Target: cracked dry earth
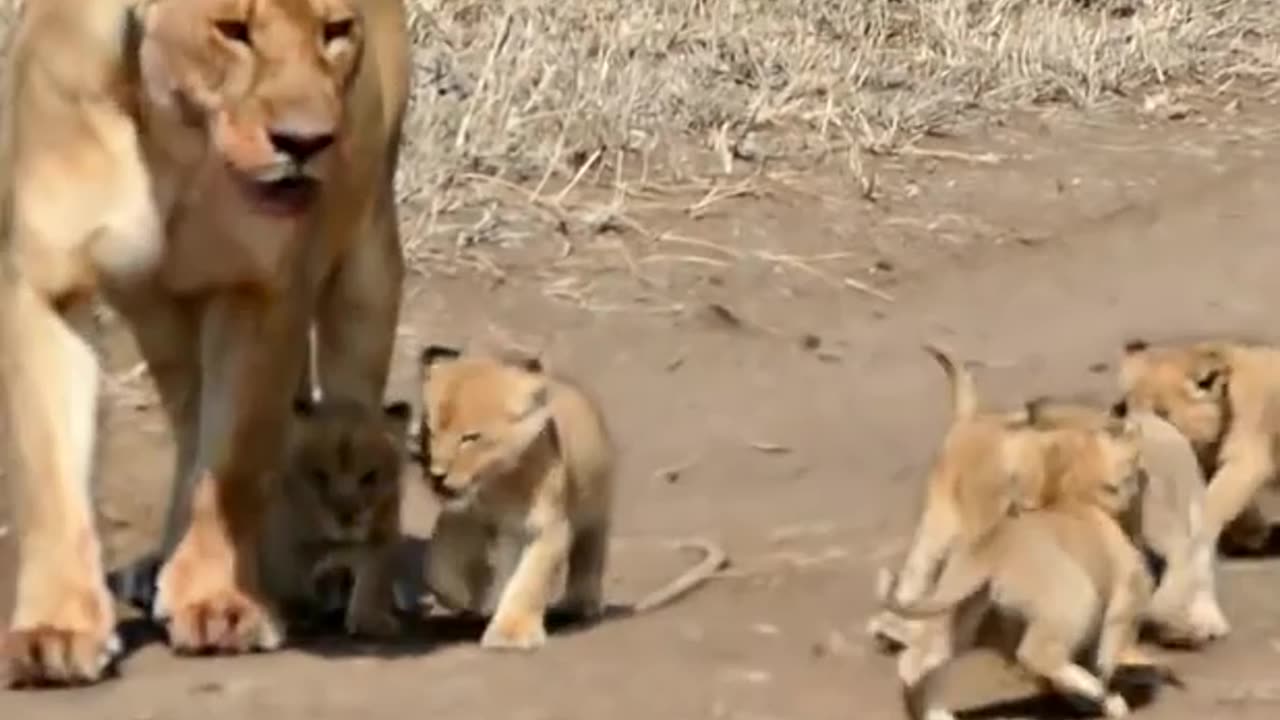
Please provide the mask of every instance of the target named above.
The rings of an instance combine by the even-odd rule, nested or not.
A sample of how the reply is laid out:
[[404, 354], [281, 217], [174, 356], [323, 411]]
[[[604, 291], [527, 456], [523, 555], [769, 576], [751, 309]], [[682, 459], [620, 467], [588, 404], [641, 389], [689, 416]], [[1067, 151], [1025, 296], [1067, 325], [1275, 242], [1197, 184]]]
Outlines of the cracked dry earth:
[[[966, 151], [997, 153], [998, 163], [972, 163], [942, 155], [883, 168], [885, 195], [874, 205], [860, 199], [853, 182], [817, 176], [758, 197], [732, 200], [697, 222], [673, 218], [669, 226], [728, 247], [767, 251], [735, 263], [649, 262], [643, 286], [624, 270], [593, 274], [592, 290], [634, 300], [602, 314], [548, 294], [544, 260], [532, 251], [493, 251], [506, 269], [504, 283], [474, 274], [417, 276], [407, 294], [391, 390], [408, 397], [413, 389], [413, 356], [423, 341], [460, 342], [502, 332], [533, 346], [592, 386], [603, 400], [623, 450], [619, 523], [609, 590], [617, 597], [634, 596], [676, 569], [681, 559], [645, 543], [645, 539], [700, 533], [722, 540], [736, 564], [723, 577], [667, 610], [557, 637], [534, 656], [488, 655], [467, 640], [392, 652], [330, 644], [242, 658], [174, 659], [161, 644], [148, 644], [127, 659], [120, 679], [84, 690], [0, 694], [0, 718], [137, 720], [342, 718], [523, 719], [531, 720], [693, 718], [824, 720], [902, 718], [891, 662], [863, 638], [875, 568], [899, 558], [913, 521], [924, 471], [948, 418], [943, 378], [918, 345], [926, 338], [943, 339], [975, 364], [984, 394], [999, 404], [1040, 392], [1109, 393], [1118, 345], [1126, 336], [1217, 332], [1273, 336], [1280, 264], [1280, 114], [1264, 108], [1226, 120], [1120, 128], [1031, 119], [972, 138]], [[1168, 689], [1138, 716], [1178, 719], [1275, 717], [1280, 708], [1280, 559], [1225, 561], [1221, 589], [1235, 635], [1200, 653], [1169, 653], [1187, 687]], [[104, 427], [103, 526], [112, 559], [118, 563], [148, 548], [160, 525], [169, 449], [155, 406], [117, 402]], [[947, 688], [958, 704], [991, 705], [987, 718], [1061, 714], [1061, 707], [997, 704], [1027, 695], [1032, 686], [976, 656]], [[110, 367], [119, 374], [138, 362], [120, 328], [112, 326], [105, 345]], [[820, 278], [775, 259], [831, 253]], [[887, 293], [888, 300], [824, 281], [848, 275], [868, 279]], [[419, 495], [405, 509], [418, 533], [430, 530], [430, 503]], [[12, 583], [12, 533], [0, 540], [3, 583]]]

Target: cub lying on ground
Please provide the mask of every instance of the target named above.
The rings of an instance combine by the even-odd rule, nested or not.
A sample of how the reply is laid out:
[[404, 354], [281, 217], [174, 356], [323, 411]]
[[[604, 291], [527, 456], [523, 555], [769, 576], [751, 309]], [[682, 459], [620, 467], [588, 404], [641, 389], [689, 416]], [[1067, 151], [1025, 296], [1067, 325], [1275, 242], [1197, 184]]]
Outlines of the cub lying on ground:
[[[393, 612], [394, 553], [400, 534], [400, 480], [411, 408], [406, 402], [395, 402], [379, 410], [353, 402], [327, 399], [315, 405], [303, 399], [295, 403], [294, 418], [284, 469], [267, 511], [262, 564], [264, 589], [294, 617], [327, 611], [334, 602], [346, 602], [345, 627], [348, 633], [381, 637], [394, 636], [400, 628]], [[350, 572], [352, 581], [349, 599], [334, 584], [323, 582], [342, 570]]]
[[[598, 405], [573, 383], [545, 372], [538, 361], [492, 356], [433, 345], [421, 354], [422, 392], [421, 458], [429, 483], [443, 507], [431, 540], [426, 585], [446, 607], [491, 616], [480, 643], [486, 648], [531, 650], [545, 644], [544, 618], [561, 570], [566, 572], [566, 588], [559, 610], [573, 617], [592, 618], [604, 611], [603, 584], [613, 512], [614, 447]], [[706, 581], [725, 561], [723, 550], [698, 540], [704, 561], [628, 609], [637, 612], [661, 606]]]

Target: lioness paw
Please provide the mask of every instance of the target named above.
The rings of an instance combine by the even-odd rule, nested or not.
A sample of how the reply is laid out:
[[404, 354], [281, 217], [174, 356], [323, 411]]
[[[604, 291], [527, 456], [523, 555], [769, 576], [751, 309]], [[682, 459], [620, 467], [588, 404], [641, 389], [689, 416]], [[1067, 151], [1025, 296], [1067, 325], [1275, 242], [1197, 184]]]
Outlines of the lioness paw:
[[177, 652], [185, 654], [211, 652], [239, 653], [276, 650], [284, 643], [285, 635], [282, 622], [257, 592], [236, 577], [231, 552], [203, 552], [191, 549], [200, 543], [183, 542], [159, 574], [153, 614], [155, 619], [167, 622], [170, 645]]
[[[122, 644], [115, 630], [110, 606], [106, 605], [105, 611], [97, 611], [94, 618], [53, 618], [16, 627], [10, 630], [4, 639], [3, 647], [9, 670], [9, 685], [15, 688], [91, 684], [107, 675], [122, 651]], [[69, 602], [64, 606], [82, 608], [98, 605], [98, 599], [86, 597], [83, 603]]]
[[527, 651], [539, 648], [545, 644], [547, 635], [541, 618], [531, 615], [520, 615], [516, 616], [496, 616], [488, 625], [481, 640], [481, 646], [486, 649], [497, 650], [518, 650]]

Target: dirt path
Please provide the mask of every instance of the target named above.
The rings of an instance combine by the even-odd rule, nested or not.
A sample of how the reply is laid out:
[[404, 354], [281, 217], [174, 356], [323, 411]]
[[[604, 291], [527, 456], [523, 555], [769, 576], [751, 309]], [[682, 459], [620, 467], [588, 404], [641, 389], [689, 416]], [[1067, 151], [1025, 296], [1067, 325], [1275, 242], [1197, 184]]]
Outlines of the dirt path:
[[[612, 622], [580, 635], [557, 637], [536, 657], [496, 656], [464, 643], [393, 655], [326, 656], [305, 648], [257, 658], [175, 661], [162, 646], [149, 645], [126, 662], [124, 679], [90, 689], [52, 693], [0, 693], [0, 718], [208, 719], [398, 718], [547, 720], [673, 718], [779, 719], [900, 718], [892, 662], [876, 654], [862, 636], [874, 568], [897, 558], [911, 525], [921, 474], [946, 420], [942, 379], [918, 346], [924, 338], [940, 338], [984, 366], [978, 379], [989, 398], [1005, 403], [1034, 392], [1109, 391], [1115, 348], [1127, 336], [1219, 332], [1274, 336], [1272, 308], [1279, 302], [1280, 146], [1259, 145], [1192, 174], [1161, 179], [1143, 196], [1108, 209], [1093, 204], [1051, 217], [1023, 207], [1026, 221], [1052, 227], [1054, 240], [968, 250], [898, 282], [892, 303], [764, 275], [729, 276], [701, 293], [748, 321], [744, 329], [702, 311], [683, 315], [590, 314], [549, 301], [536, 283], [511, 281], [496, 289], [473, 279], [430, 279], [410, 295], [392, 384], [398, 395], [411, 393], [412, 357], [423, 340], [455, 342], [483, 334], [491, 324], [549, 345], [548, 356], [598, 389], [624, 447], [620, 533], [626, 538], [709, 532], [726, 544], [737, 565], [728, 576], [677, 606], [648, 617]], [[1234, 561], [1225, 566], [1222, 593], [1236, 635], [1204, 653], [1173, 656], [1188, 688], [1170, 690], [1144, 713], [1159, 718], [1274, 718], [1280, 699], [1274, 667], [1280, 650], [1279, 563]], [[125, 410], [113, 415], [105, 501], [116, 554], [137, 552], [158, 526], [167, 450], [153, 410]], [[837, 209], [762, 203], [715, 227], [737, 243], [847, 244]], [[616, 550], [614, 592], [630, 596], [676, 567], [676, 560], [627, 541]], [[987, 700], [1025, 690], [976, 665], [961, 697]], [[1015, 174], [988, 188], [1021, 187]], [[1003, 207], [999, 194], [986, 196], [989, 209]]]

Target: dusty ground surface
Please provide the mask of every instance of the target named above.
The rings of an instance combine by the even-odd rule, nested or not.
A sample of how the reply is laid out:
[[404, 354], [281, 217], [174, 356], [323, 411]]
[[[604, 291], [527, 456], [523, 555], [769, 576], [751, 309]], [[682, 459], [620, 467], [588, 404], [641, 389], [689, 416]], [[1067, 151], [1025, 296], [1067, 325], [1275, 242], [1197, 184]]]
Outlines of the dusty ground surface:
[[[663, 225], [686, 240], [655, 240], [647, 263], [600, 265], [571, 283], [573, 238], [547, 237], [550, 254], [492, 249], [490, 269], [416, 276], [406, 297], [392, 390], [411, 397], [414, 355], [423, 341], [461, 342], [496, 337], [537, 349], [593, 387], [603, 400], [624, 453], [611, 591], [627, 598], [676, 569], [678, 560], [630, 540], [705, 533], [723, 541], [736, 563], [730, 572], [675, 607], [554, 639], [533, 657], [482, 654], [472, 642], [420, 643], [409, 649], [298, 647], [269, 656], [178, 660], [154, 642], [126, 659], [122, 678], [86, 690], [0, 694], [0, 717], [153, 720], [197, 718], [504, 718], [536, 720], [604, 718], [872, 719], [901, 717], [891, 663], [863, 638], [875, 567], [898, 559], [914, 518], [922, 474], [947, 420], [942, 375], [917, 346], [926, 338], [941, 338], [980, 365], [979, 383], [1000, 403], [1043, 392], [1109, 392], [1117, 346], [1127, 336], [1217, 332], [1272, 336], [1280, 262], [1280, 112], [1250, 106], [1234, 117], [1120, 129], [1027, 117], [943, 150], [968, 154], [914, 158], [900, 169], [902, 189], [868, 204], [854, 182], [816, 172], [758, 186], [770, 191], [720, 202], [698, 220], [673, 212]], [[1169, 690], [1141, 713], [1156, 718], [1271, 718], [1279, 708], [1280, 562], [1235, 560], [1223, 566], [1222, 594], [1236, 634], [1202, 653], [1171, 655], [1187, 688]], [[142, 384], [128, 382], [116, 387], [104, 431], [103, 524], [114, 563], [147, 549], [161, 523], [170, 444]], [[955, 698], [979, 704], [1017, 698], [1029, 690], [990, 663], [975, 660]], [[105, 346], [112, 371], [125, 378], [137, 359], [119, 327], [110, 326]], [[406, 511], [419, 531], [430, 527], [430, 506], [413, 502]], [[856, 275], [876, 285], [871, 294], [842, 281]], [[1025, 716], [1017, 706], [994, 710], [992, 716]], [[0, 543], [9, 558], [11, 532]]]

